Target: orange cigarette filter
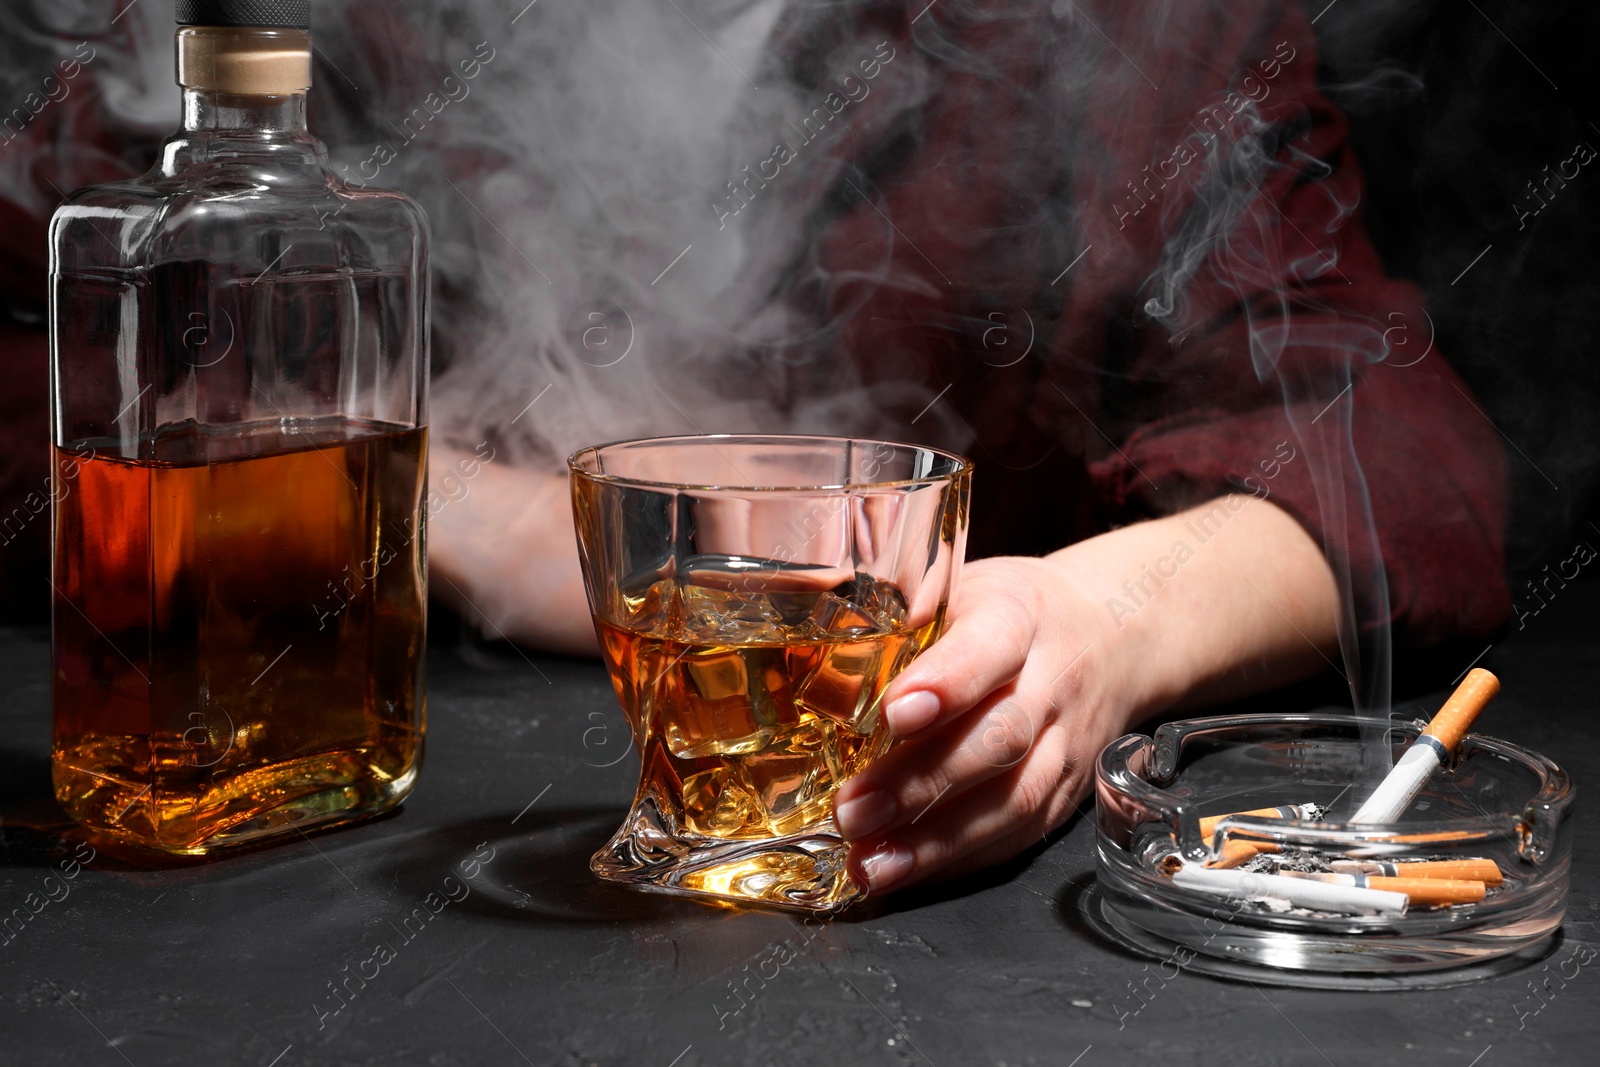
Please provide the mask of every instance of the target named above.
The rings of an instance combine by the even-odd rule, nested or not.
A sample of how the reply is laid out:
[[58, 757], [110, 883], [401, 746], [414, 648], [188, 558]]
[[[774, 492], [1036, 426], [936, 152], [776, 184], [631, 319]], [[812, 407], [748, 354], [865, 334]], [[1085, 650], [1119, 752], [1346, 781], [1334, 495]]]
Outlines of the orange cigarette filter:
[[1242, 840], [1230, 840], [1225, 844], [1216, 857], [1206, 863], [1205, 867], [1215, 869], [1231, 869], [1242, 865], [1258, 854], [1280, 852], [1279, 846], [1273, 843]]
[[1476, 881], [1491, 885], [1500, 885], [1503, 880], [1503, 873], [1496, 862], [1490, 859], [1475, 858], [1460, 860], [1428, 861], [1333, 861], [1332, 865], [1334, 872], [1412, 879], [1436, 879]]
[[1494, 674], [1482, 668], [1473, 668], [1429, 723], [1424, 732], [1438, 739], [1448, 751], [1454, 751], [1460, 740], [1478, 715], [1500, 690], [1500, 683]]
[[[1209, 842], [1216, 828], [1224, 819], [1238, 817], [1254, 817], [1274, 819], [1304, 819], [1313, 816], [1313, 811], [1320, 811], [1312, 805], [1285, 805], [1275, 807], [1254, 809], [1203, 817], [1199, 822], [1200, 836]], [[1280, 848], [1274, 843], [1240, 840], [1230, 840], [1223, 847], [1218, 856], [1204, 865], [1210, 869], [1231, 869], [1239, 866], [1258, 854], [1279, 852]]]
[[1491, 836], [1488, 832], [1478, 831], [1443, 831], [1413, 834], [1398, 834], [1385, 839], [1389, 842], [1400, 844], [1429, 844], [1458, 843], [1468, 841], [1486, 840]]
[[1262, 808], [1203, 817], [1199, 822], [1199, 827], [1202, 838], [1209, 839], [1222, 820], [1235, 817], [1251, 817], [1285, 819], [1301, 819], [1306, 813], [1303, 805], [1285, 805], [1276, 807]]
[[1406, 894], [1413, 907], [1437, 907], [1479, 903], [1486, 897], [1486, 887], [1482, 881], [1440, 879], [1405, 878], [1336, 873], [1330, 874], [1283, 872], [1289, 876], [1362, 888], [1375, 889]]
[[1471, 880], [1367, 876], [1364, 887], [1405, 893], [1413, 906], [1432, 907], [1479, 903], [1485, 899], [1486, 887], [1483, 881]]
[[1390, 893], [1405, 893], [1411, 900], [1412, 907], [1447, 907], [1454, 904], [1477, 904], [1482, 901], [1485, 890], [1482, 881], [1467, 881], [1460, 878], [1384, 878], [1381, 874], [1366, 878], [1365, 886], [1369, 889], [1389, 889]]
[[1401, 817], [1435, 770], [1447, 761], [1476, 717], [1499, 690], [1498, 679], [1487, 670], [1476, 668], [1471, 670], [1428, 724], [1349, 820], [1355, 823], [1388, 824]]

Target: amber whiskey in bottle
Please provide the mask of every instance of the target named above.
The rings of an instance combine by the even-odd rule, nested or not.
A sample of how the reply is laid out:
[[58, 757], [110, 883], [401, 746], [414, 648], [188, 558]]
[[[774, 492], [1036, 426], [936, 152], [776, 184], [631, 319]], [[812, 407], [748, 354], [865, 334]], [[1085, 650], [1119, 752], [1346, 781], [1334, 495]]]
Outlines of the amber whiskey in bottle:
[[427, 226], [420, 208], [400, 194], [345, 183], [305, 124], [312, 55], [306, 0], [262, 0], [253, 4], [179, 0], [177, 42], [184, 122], [141, 178], [77, 191], [57, 211], [50, 230], [53, 482], [53, 778], [57, 799], [76, 820], [100, 834], [170, 853], [204, 855], [227, 846], [374, 815], [400, 803], [417, 780], [424, 728]]

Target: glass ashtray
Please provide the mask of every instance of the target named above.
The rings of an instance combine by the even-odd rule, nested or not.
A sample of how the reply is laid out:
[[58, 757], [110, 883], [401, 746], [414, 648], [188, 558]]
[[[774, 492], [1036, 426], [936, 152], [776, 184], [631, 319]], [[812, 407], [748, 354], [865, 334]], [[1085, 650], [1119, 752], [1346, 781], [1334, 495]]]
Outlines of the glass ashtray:
[[[1151, 736], [1131, 733], [1106, 747], [1096, 764], [1097, 881], [1079, 903], [1083, 917], [1101, 936], [1176, 966], [1223, 977], [1315, 988], [1407, 988], [1452, 985], [1514, 969], [1548, 954], [1565, 912], [1570, 873], [1572, 785], [1564, 770], [1537, 753], [1492, 737], [1468, 734], [1424, 787], [1398, 822], [1384, 824], [1342, 823], [1421, 730], [1422, 723], [1377, 724], [1353, 714], [1258, 714], [1182, 720], [1162, 726]], [[1408, 909], [1401, 915], [1346, 915], [1287, 908], [1265, 900], [1211, 895], [1177, 884], [1165, 872], [1180, 863], [1206, 864], [1238, 841], [1290, 861], [1309, 853], [1321, 860], [1384, 861], [1493, 859], [1503, 874], [1480, 903]], [[1202, 835], [1201, 819], [1260, 808], [1309, 804], [1328, 809], [1319, 822], [1232, 815]]]

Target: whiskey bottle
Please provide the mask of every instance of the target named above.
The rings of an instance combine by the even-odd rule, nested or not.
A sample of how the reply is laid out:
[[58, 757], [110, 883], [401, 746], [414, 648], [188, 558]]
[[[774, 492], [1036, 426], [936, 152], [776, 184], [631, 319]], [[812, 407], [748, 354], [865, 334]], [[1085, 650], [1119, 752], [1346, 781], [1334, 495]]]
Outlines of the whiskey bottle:
[[424, 728], [425, 559], [424, 526], [428, 328], [428, 235], [424, 213], [404, 195], [342, 181], [305, 123], [312, 54], [307, 0], [179, 0], [176, 40], [183, 123], [142, 177], [74, 192], [56, 212], [50, 228], [53, 487], [53, 774], [56, 797], [70, 815], [98, 834], [169, 853], [203, 855], [227, 846], [373, 815], [398, 805], [417, 781]]

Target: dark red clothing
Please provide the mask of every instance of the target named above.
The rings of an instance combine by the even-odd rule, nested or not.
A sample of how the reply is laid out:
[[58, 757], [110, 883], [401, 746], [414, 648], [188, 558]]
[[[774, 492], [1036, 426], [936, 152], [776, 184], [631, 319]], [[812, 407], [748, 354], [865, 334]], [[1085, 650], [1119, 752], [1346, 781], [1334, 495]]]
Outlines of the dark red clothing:
[[[1377, 362], [1385, 329], [1428, 332], [1417, 287], [1386, 277], [1360, 222], [1361, 176], [1342, 117], [1317, 90], [1313, 34], [1298, 0], [1179, 5], [1182, 25], [1144, 26], [1145, 4], [1081, 0], [1060, 17], [1036, 2], [979, 22], [938, 4], [921, 15], [898, 4], [866, 9], [853, 37], [888, 40], [898, 55], [846, 114], [849, 135], [820, 137], [816, 148], [847, 164], [816, 222], [810, 256], [776, 297], [833, 326], [819, 343], [854, 355], [868, 384], [912, 383], [923, 388], [915, 407], [885, 413], [885, 431], [965, 447], [977, 461], [972, 554], [1047, 551], [1110, 525], [1171, 511], [1231, 491], [1265, 493], [1326, 542], [1348, 546], [1357, 579], [1387, 574], [1390, 619], [1416, 644], [1495, 630], [1509, 614], [1502, 545], [1506, 506], [1504, 459], [1495, 432], [1438, 352]], [[1221, 152], [1263, 142], [1276, 165], [1250, 174], [1260, 193], [1237, 201], [1237, 217], [1222, 235], [1197, 234], [1178, 312], [1163, 323], [1148, 309], [1173, 238], [1195, 224], [1197, 209], [1243, 187], [1207, 184], [1205, 160], [1178, 163], [1175, 149], [1195, 134]], [[22, 460], [0, 470], [4, 509], [43, 478], [42, 331], [10, 325], [6, 330], [4, 451]], [[8, 285], [21, 303], [37, 300], [45, 266], [39, 214], [0, 199]], [[797, 23], [772, 48], [796, 70], [815, 69], [818, 99], [838, 82], [823, 60], [837, 41]], [[0, 553], [0, 592], [16, 596], [18, 575], [44, 567], [36, 554]], [[890, 99], [928, 71], [940, 77], [932, 97], [908, 114]], [[55, 117], [88, 136], [96, 97], [84, 91]], [[103, 173], [62, 173], [60, 147], [50, 163], [62, 188], [105, 178]], [[1255, 110], [1228, 106], [1228, 88], [1254, 84]], [[933, 396], [961, 416], [922, 418], [916, 408]], [[1361, 518], [1368, 497], [1381, 554], [1370, 551]], [[1345, 504], [1317, 494], [1315, 471], [1323, 469]], [[66, 133], [61, 126], [28, 137], [37, 149]], [[793, 360], [793, 390], [807, 389], [805, 361]], [[1089, 44], [1062, 53], [1062, 33]], [[947, 439], [964, 421], [970, 440]]]
[[[1317, 91], [1314, 37], [1299, 2], [1187, 4], [1197, 12], [1169, 48], [1151, 40], [1137, 4], [1082, 5], [1111, 42], [1087, 77], [1100, 86], [1084, 106], [1060, 105], [1045, 84], [1060, 56], [1033, 22], [996, 20], [965, 38], [968, 48], [1008, 57], [1004, 80], [978, 71], [953, 76], [917, 122], [915, 155], [876, 176], [876, 208], [855, 197], [824, 236], [824, 255], [871, 278], [888, 217], [895, 221], [894, 272], [923, 280], [922, 292], [881, 287], [840, 342], [880, 376], [952, 385], [948, 397], [977, 436], [973, 542], [977, 552], [1045, 550], [1084, 535], [1086, 521], [1126, 522], [1260, 486], [1317, 536], [1348, 544], [1357, 588], [1379, 566], [1387, 571], [1390, 619], [1413, 644], [1493, 631], [1509, 616], [1502, 544], [1507, 492], [1503, 453], [1494, 430], [1437, 352], [1407, 368], [1429, 329], [1416, 286], [1386, 277], [1359, 218], [1362, 177], [1342, 115]], [[1148, 184], [1155, 201], [1142, 211], [1128, 183], [1159, 169], [1226, 89], [1278, 56], [1261, 117], [1292, 134], [1234, 232], [1228, 256], [1213, 246], [1184, 292], [1189, 315], [1176, 336], [1143, 311], [1166, 241], [1196, 205], [1197, 180]], [[1026, 308], [1047, 356], [1006, 366], [982, 340], [996, 310], [1016, 324]], [[1278, 379], [1260, 381], [1251, 361], [1251, 315], [1263, 335], [1281, 318], [1287, 308], [1290, 343], [1278, 364], [1296, 394], [1287, 403]], [[1307, 452], [1290, 425], [1291, 412], [1325, 460], [1336, 462], [1350, 514], [1320, 508]], [[1405, 325], [1415, 341], [1391, 362], [1367, 364], [1386, 329]], [[1020, 172], [1063, 208], [1029, 213], [1008, 176]], [[1362, 474], [1382, 554], [1375, 559], [1356, 526]], [[1324, 436], [1350, 411], [1355, 462]], [[1302, 457], [1261, 478], [1283, 441]], [[1073, 495], [1083, 455], [1088, 455], [1093, 496]], [[1320, 420], [1319, 412], [1339, 395], [1347, 362], [1354, 384]], [[1368, 347], [1352, 360], [1322, 339]], [[842, 306], [858, 296], [845, 287], [826, 298]]]

